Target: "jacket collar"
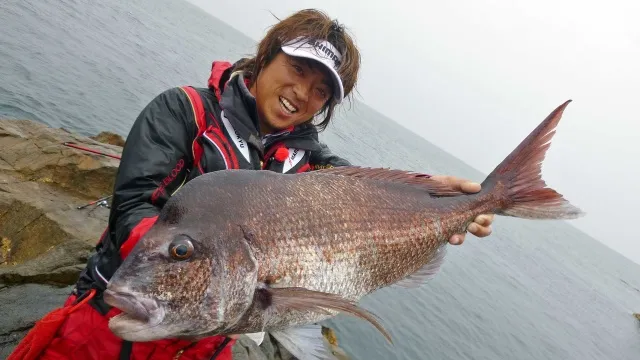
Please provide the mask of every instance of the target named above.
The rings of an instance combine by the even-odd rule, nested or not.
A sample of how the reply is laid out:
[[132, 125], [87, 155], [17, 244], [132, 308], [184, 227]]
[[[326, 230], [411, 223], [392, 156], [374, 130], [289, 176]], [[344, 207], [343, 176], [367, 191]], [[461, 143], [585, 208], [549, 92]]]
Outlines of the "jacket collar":
[[238, 73], [231, 77], [221, 95], [220, 104], [222, 108], [222, 114], [232, 125], [237, 134], [258, 150], [260, 154], [264, 154], [264, 146], [260, 139], [258, 118], [256, 101], [247, 88], [242, 74]]

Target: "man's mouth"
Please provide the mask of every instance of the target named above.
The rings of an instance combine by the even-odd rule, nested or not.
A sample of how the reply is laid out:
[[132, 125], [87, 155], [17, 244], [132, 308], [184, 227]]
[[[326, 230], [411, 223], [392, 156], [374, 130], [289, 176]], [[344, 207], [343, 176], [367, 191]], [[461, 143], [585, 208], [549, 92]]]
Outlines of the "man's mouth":
[[297, 112], [298, 110], [292, 103], [285, 98], [281, 96], [279, 97], [279, 101], [282, 107], [285, 111], [285, 112], [289, 114], [293, 114]]

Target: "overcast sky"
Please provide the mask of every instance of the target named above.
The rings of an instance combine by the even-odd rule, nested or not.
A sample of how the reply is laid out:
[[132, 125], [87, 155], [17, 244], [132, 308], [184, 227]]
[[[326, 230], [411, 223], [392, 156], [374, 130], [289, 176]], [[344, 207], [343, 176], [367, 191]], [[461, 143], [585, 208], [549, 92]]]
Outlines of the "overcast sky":
[[489, 172], [551, 111], [567, 99], [573, 99], [558, 128], [543, 168], [546, 182], [587, 213], [587, 217], [570, 222], [640, 264], [640, 244], [635, 226], [640, 193], [636, 192], [640, 171], [640, 0], [614, 0], [607, 2], [568, 0], [509, 1], [483, 0], [440, 1], [370, 0], [360, 6], [356, 1], [330, 0], [318, 1], [292, 0], [189, 0], [257, 41], [275, 21], [269, 10], [281, 19], [302, 8], [322, 9], [345, 25], [354, 36], [363, 56], [358, 99], [485, 173]]

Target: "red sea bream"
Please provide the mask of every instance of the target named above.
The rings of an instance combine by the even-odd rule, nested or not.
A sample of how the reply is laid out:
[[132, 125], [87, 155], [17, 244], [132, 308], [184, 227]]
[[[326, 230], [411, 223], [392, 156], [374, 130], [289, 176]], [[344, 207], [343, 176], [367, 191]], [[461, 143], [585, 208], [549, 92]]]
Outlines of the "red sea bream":
[[404, 171], [372, 168], [344, 167], [287, 175], [268, 171], [232, 170], [207, 173], [189, 182], [167, 202], [155, 224], [139, 242], [111, 279], [104, 295], [106, 302], [124, 312], [110, 320], [110, 328], [118, 336], [129, 341], [147, 341], [166, 338], [196, 339], [217, 334], [258, 334], [269, 332], [299, 358], [331, 357], [322, 344], [320, 330], [314, 324], [342, 312], [360, 317], [374, 325], [390, 340], [379, 319], [357, 305], [362, 297], [384, 287], [395, 286], [411, 287], [420, 285], [437, 274], [444, 259], [448, 240], [454, 233], [462, 233], [477, 215], [486, 213], [530, 219], [573, 219], [583, 214], [541, 179], [541, 164], [568, 100], [552, 112], [484, 181], [480, 193], [462, 194], [424, 175]]

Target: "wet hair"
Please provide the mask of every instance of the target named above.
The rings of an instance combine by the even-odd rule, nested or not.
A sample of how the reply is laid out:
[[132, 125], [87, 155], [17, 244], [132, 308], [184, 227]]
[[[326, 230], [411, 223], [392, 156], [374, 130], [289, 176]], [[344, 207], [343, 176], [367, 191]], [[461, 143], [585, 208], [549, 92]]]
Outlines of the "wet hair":
[[[243, 71], [251, 86], [263, 68], [269, 64], [280, 52], [282, 44], [293, 40], [299, 37], [304, 37], [313, 40], [328, 41], [343, 55], [338, 71], [343, 83], [344, 93], [344, 101], [352, 98], [351, 94], [356, 85], [360, 66], [360, 53], [351, 36], [347, 32], [344, 26], [339, 24], [336, 20], [332, 20], [324, 12], [314, 9], [306, 9], [297, 12], [280, 21], [270, 28], [266, 35], [257, 45], [257, 50], [255, 56], [244, 60], [234, 70]], [[319, 112], [325, 116], [319, 123], [315, 124], [319, 131], [324, 130], [333, 116], [336, 104], [335, 100], [332, 96]]]

